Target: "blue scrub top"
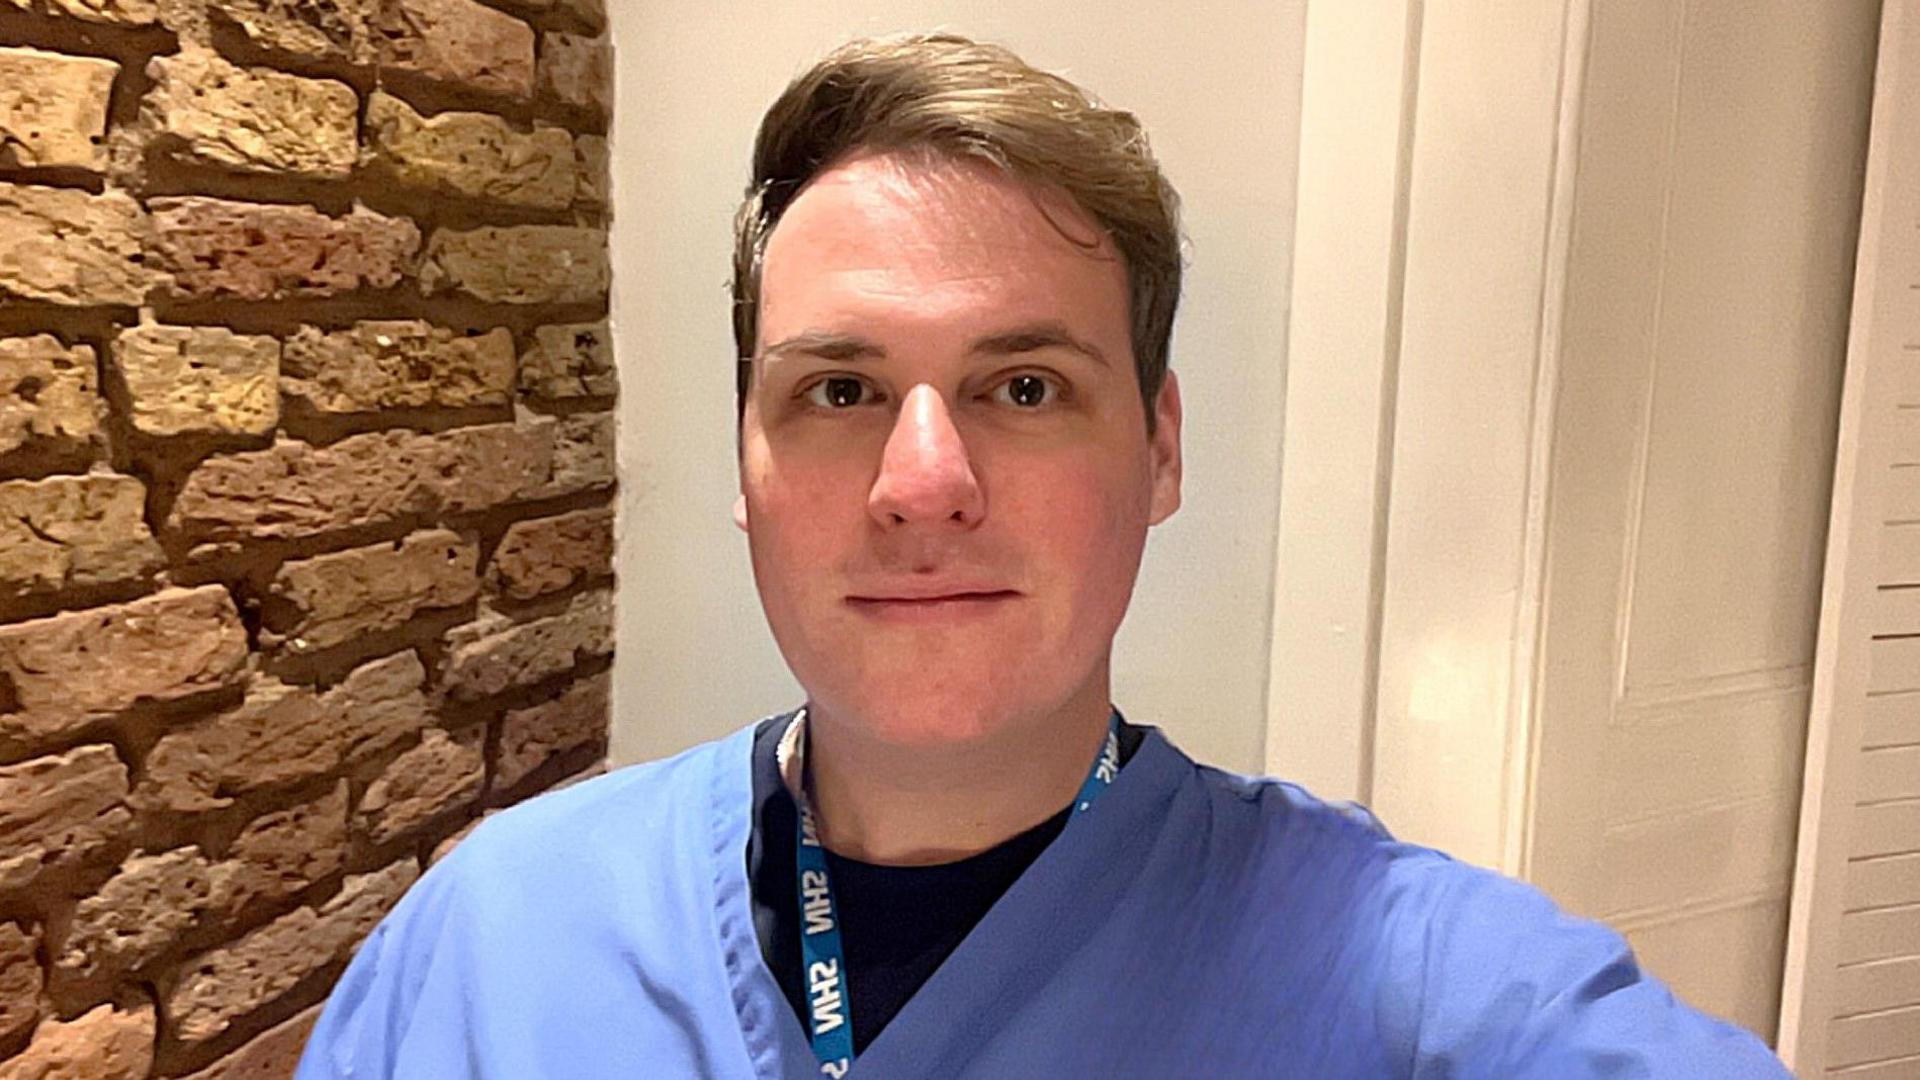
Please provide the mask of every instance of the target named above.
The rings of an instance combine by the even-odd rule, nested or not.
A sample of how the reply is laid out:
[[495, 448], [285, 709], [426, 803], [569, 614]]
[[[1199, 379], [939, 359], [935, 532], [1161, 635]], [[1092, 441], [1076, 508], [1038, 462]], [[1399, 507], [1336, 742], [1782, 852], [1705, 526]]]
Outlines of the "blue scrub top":
[[[1623, 939], [1602, 925], [1562, 914], [1538, 890], [1389, 837], [1360, 817], [1316, 800], [1293, 785], [1198, 766], [1150, 728], [1108, 792], [1032, 864], [855, 1062], [851, 1077], [1555, 1077], [1767, 1078], [1789, 1075], [1757, 1038], [1687, 1007], [1638, 967]], [[802, 1027], [760, 956], [744, 867], [750, 820], [752, 727], [668, 760], [624, 769], [495, 815], [422, 878], [361, 948], [322, 1012], [297, 1078], [499, 1078], [814, 1077], [818, 1069]]]

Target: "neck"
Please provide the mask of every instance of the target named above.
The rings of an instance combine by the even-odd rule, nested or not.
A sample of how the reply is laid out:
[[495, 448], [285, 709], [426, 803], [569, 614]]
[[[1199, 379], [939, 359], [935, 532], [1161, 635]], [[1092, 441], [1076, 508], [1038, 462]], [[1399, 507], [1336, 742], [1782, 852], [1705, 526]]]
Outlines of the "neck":
[[1014, 724], [986, 739], [958, 745], [900, 747], [863, 737], [864, 728], [809, 708], [807, 768], [811, 779], [810, 796], [823, 845], [839, 855], [881, 865], [930, 865], [955, 861], [985, 851], [1042, 823], [1068, 805], [1078, 792], [1105, 737], [1111, 706], [1103, 685], [1097, 697], [1033, 723]]

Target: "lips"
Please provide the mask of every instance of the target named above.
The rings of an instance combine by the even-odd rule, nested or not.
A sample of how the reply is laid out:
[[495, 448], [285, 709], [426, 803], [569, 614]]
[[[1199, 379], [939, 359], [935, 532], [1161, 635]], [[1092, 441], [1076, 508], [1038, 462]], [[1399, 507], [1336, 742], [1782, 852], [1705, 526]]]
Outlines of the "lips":
[[1000, 589], [961, 589], [948, 588], [939, 590], [899, 590], [866, 595], [847, 596], [847, 604], [858, 612], [885, 618], [943, 617], [982, 614], [996, 609], [1021, 595], [1017, 591]]

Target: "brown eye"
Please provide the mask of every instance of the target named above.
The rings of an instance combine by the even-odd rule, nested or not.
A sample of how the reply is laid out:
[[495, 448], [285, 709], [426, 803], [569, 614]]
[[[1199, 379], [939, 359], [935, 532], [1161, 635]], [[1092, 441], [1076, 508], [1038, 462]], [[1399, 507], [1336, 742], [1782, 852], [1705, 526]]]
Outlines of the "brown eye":
[[808, 388], [805, 395], [808, 401], [817, 406], [828, 409], [843, 409], [861, 404], [865, 397], [866, 388], [860, 380], [850, 377], [836, 376], [823, 379]]
[[1033, 409], [1051, 404], [1059, 395], [1058, 387], [1048, 378], [1034, 373], [1015, 376], [1000, 384], [996, 391], [1003, 394], [1003, 400], [1024, 409]]

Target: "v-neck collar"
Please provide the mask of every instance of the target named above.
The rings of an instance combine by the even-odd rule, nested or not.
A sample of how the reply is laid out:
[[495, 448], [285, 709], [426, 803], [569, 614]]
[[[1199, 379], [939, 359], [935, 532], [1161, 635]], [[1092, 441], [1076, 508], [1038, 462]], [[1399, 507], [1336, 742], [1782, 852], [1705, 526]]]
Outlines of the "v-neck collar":
[[[1028, 969], [1054, 967], [1083, 944], [1132, 884], [1151, 844], [1142, 842], [1193, 767], [1157, 728], [1145, 727], [1143, 740], [1102, 799], [1041, 853], [856, 1060], [850, 1075], [899, 1077], [923, 1074], [931, 1063], [960, 1064], [991, 1037], [1024, 1002], [1006, 993], [1005, 958], [1017, 954]], [[812, 1077], [818, 1072], [806, 1034], [762, 958], [752, 918], [745, 857], [752, 826], [752, 747], [756, 723], [729, 738], [714, 758], [712, 818], [714, 903], [722, 957], [749, 1057], [761, 1077]], [[1061, 896], [1073, 897], [1073, 917], [1060, 920]], [[1020, 942], [1017, 952], [1006, 947], [1002, 942]]]

